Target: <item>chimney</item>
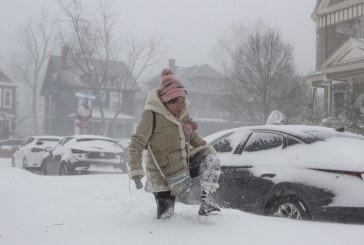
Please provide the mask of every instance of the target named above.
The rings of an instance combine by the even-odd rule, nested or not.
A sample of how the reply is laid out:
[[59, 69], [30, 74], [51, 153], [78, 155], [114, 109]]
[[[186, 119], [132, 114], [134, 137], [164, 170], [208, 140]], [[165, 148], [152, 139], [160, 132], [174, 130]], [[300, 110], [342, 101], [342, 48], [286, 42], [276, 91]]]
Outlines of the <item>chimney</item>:
[[175, 62], [176, 64], [176, 60], [174, 59], [170, 59], [168, 60], [169, 62], [169, 69], [175, 74], [177, 72], [177, 68]]
[[61, 61], [61, 68], [63, 69], [67, 69], [67, 61], [68, 57], [69, 49], [67, 46], [63, 46], [62, 48]]

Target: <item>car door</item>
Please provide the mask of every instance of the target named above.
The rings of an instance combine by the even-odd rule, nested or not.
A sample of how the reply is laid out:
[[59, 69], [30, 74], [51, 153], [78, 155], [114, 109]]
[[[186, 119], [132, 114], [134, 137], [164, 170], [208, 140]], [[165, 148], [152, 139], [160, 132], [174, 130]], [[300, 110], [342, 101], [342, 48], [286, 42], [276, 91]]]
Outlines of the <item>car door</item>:
[[40, 167], [41, 162], [46, 154], [48, 154], [45, 150], [46, 147], [53, 147], [58, 143], [59, 139], [57, 138], [39, 138], [35, 143], [35, 145], [31, 148], [29, 153], [28, 156], [28, 162], [33, 164], [36, 166]]
[[45, 160], [46, 164], [47, 164], [46, 169], [47, 167], [47, 173], [51, 175], [58, 175], [59, 173], [60, 166], [62, 157], [64, 153], [64, 149], [65, 145], [73, 139], [73, 137], [65, 137], [58, 143], [50, 153]]
[[222, 203], [223, 207], [236, 208], [236, 209], [245, 210], [248, 203], [246, 199], [246, 190], [247, 182], [248, 178], [246, 177], [250, 174], [248, 170], [250, 166], [243, 167], [239, 166], [227, 166], [222, 167], [223, 177], [223, 181], [221, 189], [222, 193]]
[[44, 150], [43, 144], [44, 144], [43, 140], [42, 140], [38, 138], [31, 144], [31, 147], [27, 147], [25, 151], [24, 152], [24, 157], [26, 157], [28, 162], [28, 164], [29, 166], [40, 167], [41, 161], [44, 154], [45, 153]]
[[30, 145], [34, 142], [35, 138], [31, 136], [29, 137], [28, 137], [23, 146], [19, 148], [19, 150], [15, 152], [13, 158], [15, 166], [20, 167], [24, 166], [23, 165], [23, 160], [26, 153], [29, 148]]
[[275, 154], [280, 154], [284, 146], [284, 135], [272, 132], [253, 132], [246, 143], [241, 154], [242, 164], [245, 168], [236, 170], [236, 173], [232, 174], [231, 175], [233, 179], [245, 179], [243, 180], [235, 180], [236, 183], [244, 183], [241, 185], [242, 189], [239, 194], [243, 200], [235, 200], [236, 204], [241, 205], [242, 209], [250, 212], [259, 213], [264, 211], [267, 199], [267, 195], [274, 185], [273, 179], [276, 175], [274, 168], [271, 167], [272, 156]]
[[231, 132], [227, 134], [222, 136], [210, 143], [214, 148], [218, 154], [221, 162], [221, 169], [222, 173], [219, 180], [220, 187], [217, 191], [216, 197], [219, 203], [222, 207], [226, 207], [235, 208], [241, 206], [241, 202], [244, 202], [242, 195], [243, 185], [244, 187], [245, 178], [241, 178], [241, 174], [245, 172], [245, 166], [240, 166], [241, 160], [240, 154], [236, 154], [237, 148], [239, 145], [244, 143], [251, 133], [250, 131], [240, 131], [236, 132]]

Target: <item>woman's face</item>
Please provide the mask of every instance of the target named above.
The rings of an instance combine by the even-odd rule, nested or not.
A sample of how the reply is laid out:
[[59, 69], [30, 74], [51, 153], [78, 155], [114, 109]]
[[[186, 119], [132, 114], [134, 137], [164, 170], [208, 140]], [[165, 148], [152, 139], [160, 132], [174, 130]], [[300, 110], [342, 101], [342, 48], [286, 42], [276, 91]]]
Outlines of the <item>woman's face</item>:
[[174, 116], [178, 116], [180, 113], [185, 107], [185, 97], [178, 97], [178, 98], [169, 102], [168, 102], [165, 104], [167, 108]]

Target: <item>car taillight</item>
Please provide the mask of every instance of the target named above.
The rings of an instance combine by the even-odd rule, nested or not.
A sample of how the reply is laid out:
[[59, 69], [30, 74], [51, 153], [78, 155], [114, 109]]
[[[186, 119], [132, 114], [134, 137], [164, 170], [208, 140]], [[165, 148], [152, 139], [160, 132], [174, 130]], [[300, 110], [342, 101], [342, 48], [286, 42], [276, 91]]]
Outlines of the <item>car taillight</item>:
[[362, 173], [351, 171], [343, 171], [344, 174], [351, 176], [357, 177], [361, 179], [362, 179]]
[[74, 154], [87, 154], [88, 152], [89, 151], [85, 151], [77, 149], [71, 149], [71, 152]]
[[350, 171], [344, 171], [344, 174], [357, 177], [361, 178], [361, 173]]
[[31, 148], [31, 152], [35, 152], [35, 153], [43, 151], [46, 151], [42, 148], [35, 147]]
[[315, 170], [331, 173], [343, 174], [355, 177], [357, 177], [364, 180], [364, 173], [352, 171], [335, 170], [318, 169], [313, 169]]

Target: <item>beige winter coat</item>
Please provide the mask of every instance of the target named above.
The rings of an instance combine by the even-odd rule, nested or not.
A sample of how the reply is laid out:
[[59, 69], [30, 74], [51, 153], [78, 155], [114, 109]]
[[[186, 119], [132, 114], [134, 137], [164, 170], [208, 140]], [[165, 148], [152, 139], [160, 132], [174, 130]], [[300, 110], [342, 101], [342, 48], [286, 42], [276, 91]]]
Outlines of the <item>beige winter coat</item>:
[[[172, 175], [178, 172], [187, 166], [187, 154], [186, 141], [189, 140], [192, 147], [197, 147], [206, 145], [206, 141], [202, 139], [194, 132], [188, 136], [185, 135], [182, 127], [182, 123], [189, 123], [191, 120], [187, 110], [183, 110], [177, 118], [171, 114], [161, 101], [158, 95], [158, 88], [149, 92], [143, 114], [135, 133], [132, 137], [129, 147], [129, 157], [130, 179], [138, 175], [147, 177], [145, 189], [149, 192], [158, 192], [170, 190], [165, 180], [161, 175], [148, 153], [148, 157], [144, 172], [142, 164], [142, 153], [149, 140], [152, 150], [161, 169], [166, 176]], [[154, 111], [156, 116], [156, 122], [154, 132], [152, 136], [153, 120], [153, 115], [152, 111]]]

